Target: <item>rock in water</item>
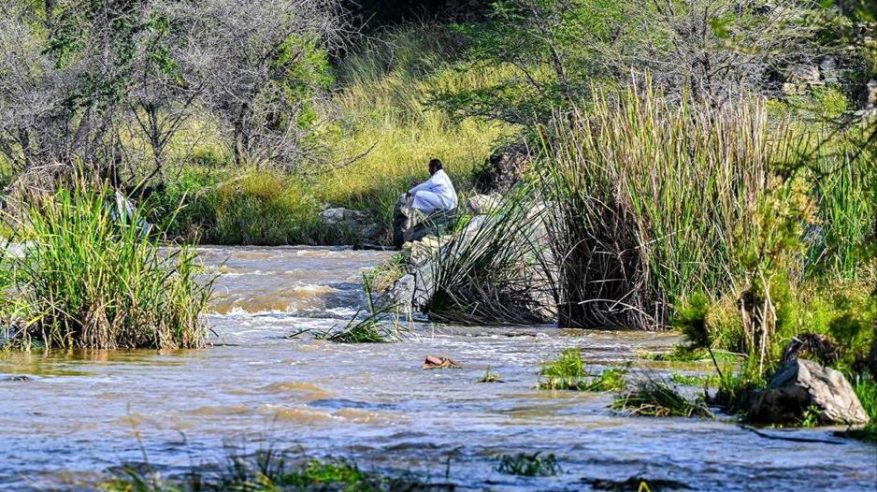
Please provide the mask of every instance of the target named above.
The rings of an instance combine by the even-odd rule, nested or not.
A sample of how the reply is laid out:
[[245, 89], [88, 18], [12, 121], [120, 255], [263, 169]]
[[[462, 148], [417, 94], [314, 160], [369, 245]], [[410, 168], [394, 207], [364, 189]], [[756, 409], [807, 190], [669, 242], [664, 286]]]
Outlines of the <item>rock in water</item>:
[[339, 207], [324, 209], [319, 215], [320, 226], [328, 228], [339, 229], [356, 236], [361, 240], [373, 240], [379, 237], [383, 232], [381, 226], [370, 216], [363, 212]]
[[856, 425], [868, 423], [869, 418], [850, 384], [841, 372], [804, 359], [797, 359], [788, 362], [781, 366], [771, 379], [766, 389], [754, 395], [750, 416], [754, 421], [770, 423], [790, 423], [800, 421], [806, 410], [812, 406], [820, 411], [820, 422], [824, 424], [839, 424]]
[[428, 355], [425, 359], [422, 367], [425, 369], [434, 369], [439, 368], [443, 369], [450, 368], [459, 368], [460, 366], [454, 361], [448, 357], [432, 355]]
[[412, 307], [414, 304], [414, 298], [416, 286], [416, 279], [414, 274], [408, 273], [397, 279], [393, 286], [389, 289], [388, 294], [390, 301], [396, 306], [405, 314], [409, 316], [413, 314]]

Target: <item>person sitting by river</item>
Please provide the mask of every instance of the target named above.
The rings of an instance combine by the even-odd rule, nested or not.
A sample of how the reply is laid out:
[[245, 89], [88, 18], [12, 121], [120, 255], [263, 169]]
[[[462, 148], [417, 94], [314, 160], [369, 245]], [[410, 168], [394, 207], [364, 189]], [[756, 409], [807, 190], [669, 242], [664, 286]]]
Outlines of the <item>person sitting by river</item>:
[[434, 158], [429, 161], [428, 167], [431, 177], [426, 181], [414, 187], [407, 192], [406, 198], [410, 200], [411, 207], [427, 215], [438, 211], [445, 212], [450, 212], [456, 209], [458, 204], [457, 194], [449, 177], [443, 169], [443, 163], [438, 159]]

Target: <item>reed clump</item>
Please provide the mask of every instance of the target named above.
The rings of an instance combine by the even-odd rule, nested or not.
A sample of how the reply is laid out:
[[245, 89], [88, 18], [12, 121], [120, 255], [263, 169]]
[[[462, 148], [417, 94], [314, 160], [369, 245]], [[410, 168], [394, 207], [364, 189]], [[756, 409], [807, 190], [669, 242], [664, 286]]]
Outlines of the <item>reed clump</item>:
[[196, 348], [205, 345], [206, 328], [199, 315], [205, 306], [212, 289], [212, 280], [198, 281], [199, 266], [195, 251], [184, 246], [162, 250], [152, 235], [142, 209], [132, 206], [108, 187], [80, 180], [68, 189], [61, 190], [53, 196], [36, 199], [19, 219], [15, 228], [26, 242], [20, 258], [6, 259], [11, 269], [10, 287], [21, 300], [7, 342], [25, 348], [36, 346], [51, 349], [95, 348], [100, 349], [133, 348]]
[[583, 390], [587, 385], [586, 379], [587, 375], [585, 364], [581, 356], [581, 350], [577, 348], [564, 349], [556, 360], [543, 364], [540, 373], [543, 379], [539, 382], [538, 389], [559, 390], [557, 389], [572, 390]]
[[525, 184], [507, 193], [500, 205], [490, 214], [460, 220], [456, 231], [432, 251], [425, 268], [433, 280], [434, 289], [426, 309], [431, 318], [439, 321], [469, 324], [521, 324], [550, 322], [554, 316], [554, 296], [552, 288], [550, 261], [539, 238], [543, 235], [542, 210], [532, 198], [532, 189]]
[[505, 454], [500, 456], [500, 461], [496, 471], [504, 474], [530, 477], [541, 476], [553, 476], [563, 471], [562, 470], [554, 454], [551, 453], [543, 455], [540, 451], [533, 453], [518, 453], [513, 455]]
[[772, 185], [771, 165], [789, 161], [796, 149], [786, 129], [768, 123], [767, 112], [760, 101], [746, 100], [718, 108], [706, 108], [686, 98], [672, 102], [651, 89], [632, 89], [618, 96], [596, 95], [591, 105], [568, 117], [558, 117], [550, 129], [541, 179], [547, 203], [553, 204], [547, 220], [555, 257], [560, 258], [558, 288], [561, 300], [559, 308], [562, 325], [585, 327], [625, 326], [653, 328], [667, 323], [675, 301], [694, 291], [719, 292], [731, 285], [739, 229], [751, 222], [750, 214]]
[[349, 344], [358, 343], [387, 343], [401, 340], [408, 332], [407, 328], [403, 328], [399, 322], [400, 305], [387, 297], [386, 292], [376, 296], [374, 292], [374, 285], [375, 279], [374, 272], [363, 275], [363, 296], [366, 304], [358, 308], [356, 312], [343, 327], [326, 330], [317, 330], [313, 332], [315, 338], [332, 342]]
[[116, 468], [115, 477], [101, 484], [101, 489], [113, 492], [155, 492], [238, 491], [259, 492], [333, 490], [378, 492], [383, 491], [454, 490], [451, 484], [432, 484], [421, 478], [408, 473], [390, 475], [360, 468], [355, 462], [341, 458], [307, 458], [298, 453], [268, 448], [252, 454], [230, 453], [224, 460], [193, 467], [186, 475], [176, 478], [163, 478], [155, 468], [148, 464], [139, 467], [125, 466]]
[[626, 388], [626, 368], [620, 368], [606, 369], [597, 375], [591, 374], [581, 356], [581, 350], [577, 348], [570, 348], [562, 351], [556, 360], [543, 364], [540, 371], [541, 379], [538, 384], [538, 389], [549, 390], [565, 390], [598, 392], [621, 391]]
[[657, 379], [647, 378], [636, 383], [631, 389], [614, 400], [611, 407], [615, 411], [625, 411], [635, 416], [672, 417], [670, 416], [687, 417], [714, 417], [707, 404], [703, 398], [689, 399], [682, 395], [675, 389], [665, 382]]

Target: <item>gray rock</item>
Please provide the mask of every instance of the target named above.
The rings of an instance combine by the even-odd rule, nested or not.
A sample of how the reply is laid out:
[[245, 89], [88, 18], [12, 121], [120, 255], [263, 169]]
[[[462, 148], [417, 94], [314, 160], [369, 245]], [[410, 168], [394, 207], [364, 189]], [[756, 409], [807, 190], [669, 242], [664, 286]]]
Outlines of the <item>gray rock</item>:
[[0, 377], [0, 382], [25, 382], [33, 380], [30, 376], [25, 375], [12, 375]]
[[338, 207], [326, 209], [319, 213], [319, 218], [320, 224], [325, 227], [341, 229], [355, 235], [363, 240], [373, 240], [379, 237], [383, 231], [382, 227], [368, 214], [361, 211]]
[[328, 225], [339, 225], [346, 222], [367, 220], [367, 215], [363, 212], [339, 207], [324, 209], [319, 215], [321, 222]]
[[811, 87], [825, 84], [821, 79], [820, 66], [809, 64], [795, 64], [788, 68], [786, 74], [786, 79], [782, 87], [784, 93], [789, 96], [805, 94]]
[[819, 67], [822, 79], [826, 83], [838, 83], [838, 75], [839, 75], [836, 62], [833, 57], [825, 57], [820, 63]]
[[416, 278], [414, 274], [408, 273], [397, 280], [387, 293], [392, 303], [402, 309], [405, 313], [410, 315], [412, 312], [413, 301], [415, 293], [416, 283]]
[[466, 203], [468, 212], [474, 215], [487, 215], [499, 208], [502, 199], [500, 195], [496, 194], [487, 195], [479, 194], [469, 198]]
[[415, 285], [414, 294], [412, 300], [412, 305], [416, 310], [425, 311], [428, 307], [432, 299], [435, 290], [434, 283], [433, 273], [430, 265], [425, 265], [418, 268], [415, 273]]
[[407, 201], [404, 193], [399, 199], [394, 209], [393, 232], [394, 246], [400, 250], [405, 243], [419, 241], [428, 236], [444, 234], [455, 219], [455, 213], [451, 211], [436, 212], [427, 216], [411, 208]]
[[811, 64], [796, 64], [789, 67], [788, 80], [793, 83], [813, 84], [819, 84], [821, 76], [819, 67]]
[[766, 389], [754, 395], [749, 417], [758, 422], [775, 423], [790, 423], [800, 421], [806, 410], [812, 406], [820, 411], [820, 423], [856, 425], [868, 423], [869, 418], [850, 384], [840, 372], [805, 359], [796, 359], [781, 366], [771, 379]]

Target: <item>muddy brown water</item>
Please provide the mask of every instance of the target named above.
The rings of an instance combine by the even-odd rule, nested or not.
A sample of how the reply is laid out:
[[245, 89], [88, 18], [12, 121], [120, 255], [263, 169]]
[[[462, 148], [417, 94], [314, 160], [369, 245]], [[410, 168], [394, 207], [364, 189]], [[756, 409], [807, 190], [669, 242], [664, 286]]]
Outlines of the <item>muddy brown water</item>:
[[[302, 447], [310, 454], [350, 457], [366, 469], [412, 471], [439, 483], [448, 479], [464, 490], [589, 490], [590, 479], [624, 480], [632, 476], [674, 480], [696, 490], [874, 490], [877, 485], [877, 447], [834, 437], [831, 429], [766, 430], [772, 434], [828, 441], [816, 443], [761, 438], [728, 420], [631, 418], [609, 411], [610, 394], [536, 391], [538, 365], [568, 347], [582, 347], [586, 361], [596, 369], [631, 361], [643, 367], [642, 353], [666, 351], [679, 339], [672, 334], [561, 330], [551, 327], [460, 327], [415, 323], [413, 335], [402, 343], [350, 345], [287, 337], [306, 328], [326, 329], [349, 318], [361, 302], [360, 275], [386, 258], [388, 253], [354, 251], [342, 248], [205, 248], [200, 253], [209, 270], [221, 273], [208, 318], [213, 346], [202, 350], [166, 352], [144, 351], [97, 352], [68, 355], [0, 353], [0, 490], [89, 489], [118, 464], [148, 462], [172, 476], [195, 464], [223, 457], [229, 448]], [[520, 451], [554, 453], [563, 471], [554, 477], [516, 477], [497, 473], [497, 456]], [[463, 364], [461, 369], [423, 370], [420, 365], [427, 354], [446, 355]], [[497, 384], [477, 384], [488, 366], [505, 381]]]

